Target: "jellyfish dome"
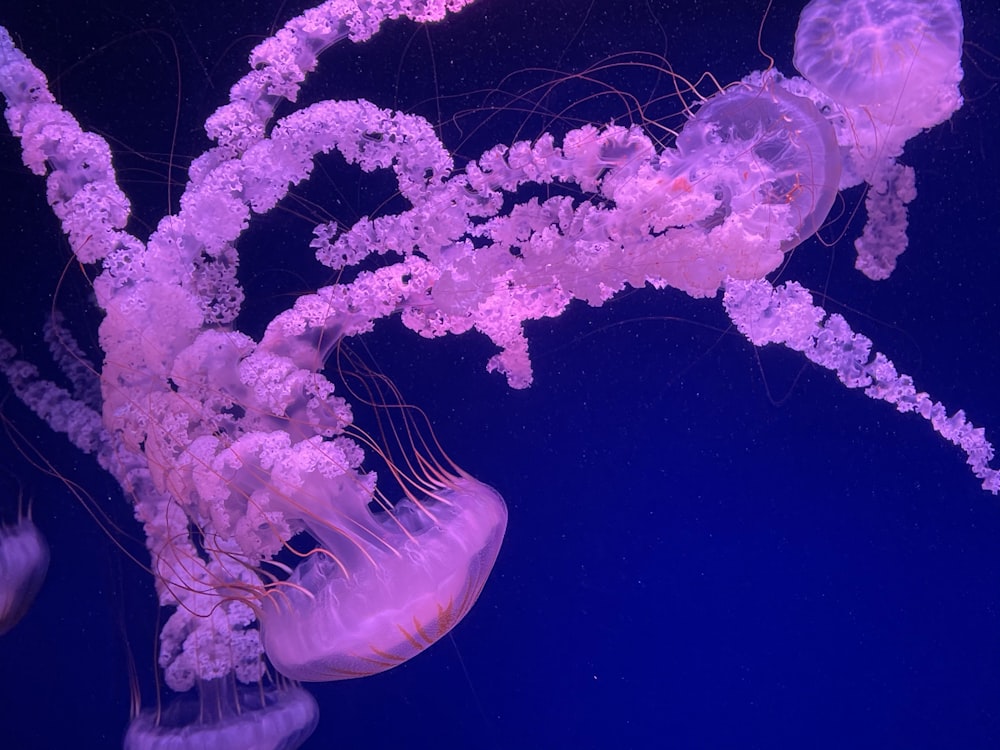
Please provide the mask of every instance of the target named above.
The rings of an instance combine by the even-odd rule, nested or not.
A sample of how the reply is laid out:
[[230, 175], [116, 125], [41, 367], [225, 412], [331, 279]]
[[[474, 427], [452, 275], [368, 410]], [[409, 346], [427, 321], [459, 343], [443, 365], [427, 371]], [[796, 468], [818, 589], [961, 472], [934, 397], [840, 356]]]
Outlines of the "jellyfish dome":
[[44, 580], [49, 562], [48, 545], [30, 518], [23, 518], [16, 524], [8, 527], [0, 524], [0, 635], [7, 633], [17, 624], [30, 607]]
[[134, 718], [126, 733], [123, 750], [229, 750], [235, 748], [242, 750], [294, 750], [300, 747], [316, 728], [319, 715], [317, 703], [310, 693], [295, 685], [269, 686], [238, 686], [224, 679], [198, 682], [198, 700], [185, 696], [175, 701], [165, 711], [145, 710]]
[[802, 11], [795, 38], [794, 65], [801, 74], [830, 97], [844, 106], [865, 107], [878, 120], [912, 126], [914, 133], [945, 121], [962, 102], [956, 86], [963, 76], [960, 64], [963, 38], [963, 20], [958, 0], [864, 0], [848, 3], [825, 0], [813, 0]]
[[406, 498], [387, 510], [370, 511], [367, 493], [359, 493], [353, 508], [343, 508], [336, 526], [306, 520], [310, 532], [322, 541], [324, 548], [296, 567], [288, 582], [273, 591], [262, 608], [261, 620], [264, 648], [273, 665], [285, 676], [302, 681], [327, 681], [362, 677], [396, 667], [443, 637], [472, 608], [494, 564], [506, 529], [507, 511], [501, 496], [493, 489], [468, 477], [461, 477], [422, 499]]
[[[779, 240], [781, 250], [789, 250], [814, 233], [824, 221], [834, 201], [840, 177], [841, 163], [835, 131], [813, 102], [765, 81], [763, 88], [737, 85], [710, 98], [684, 127], [677, 138], [678, 164], [689, 184], [708, 183], [719, 200], [718, 209], [700, 225], [709, 230], [733, 215], [748, 235]], [[754, 277], [769, 272], [772, 268], [755, 269]], [[778, 209], [788, 208], [779, 221]]]

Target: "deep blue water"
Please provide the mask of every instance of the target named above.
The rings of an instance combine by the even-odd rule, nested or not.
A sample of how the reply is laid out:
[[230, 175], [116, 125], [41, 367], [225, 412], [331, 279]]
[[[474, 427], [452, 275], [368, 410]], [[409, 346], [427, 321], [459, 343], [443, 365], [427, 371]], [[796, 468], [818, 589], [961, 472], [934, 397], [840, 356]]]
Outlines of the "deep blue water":
[[[599, 310], [576, 304], [562, 318], [529, 326], [537, 379], [529, 390], [513, 391], [483, 368], [492, 346], [473, 335], [430, 343], [390, 322], [365, 339], [363, 352], [431, 417], [440, 442], [459, 464], [503, 493], [510, 509], [508, 536], [484, 596], [451, 637], [397, 670], [361, 681], [312, 686], [322, 710], [321, 726], [305, 748], [997, 748], [1000, 736], [1000, 500], [981, 491], [958, 453], [920, 420], [843, 388], [832, 375], [783, 350], [755, 350], [728, 326], [720, 302], [649, 289], [627, 293]], [[364, 96], [441, 122], [446, 145], [469, 157], [501, 141], [593, 121], [628, 121], [629, 94], [644, 103], [673, 91], [665, 76], [631, 63], [601, 77], [624, 93], [564, 109], [593, 90], [566, 83], [542, 98], [539, 84], [582, 69], [623, 51], [662, 54], [689, 79], [709, 69], [723, 84], [765, 64], [756, 44], [764, 3], [483, 1], [426, 31], [408, 22], [392, 24], [371, 44], [329, 50], [305, 99]], [[965, 107], [949, 121], [910, 143], [904, 161], [916, 167], [919, 196], [910, 208], [910, 246], [891, 280], [874, 284], [853, 270], [853, 242], [864, 220], [848, 220], [863, 196], [852, 190], [833, 211], [845, 215], [797, 250], [777, 279], [799, 279], [929, 392], [1000, 439], [1000, 306], [998, 97], [1000, 20], [990, 1], [966, 2]], [[104, 533], [61, 481], [34, 469], [13, 444], [38, 452], [123, 527], [114, 540], [142, 558], [143, 550], [119, 488], [100, 470], [8, 397], [0, 408], [20, 437], [1, 440], [3, 510], [10, 518], [20, 483], [53, 550], [48, 581], [27, 619], [0, 641], [0, 748], [118, 748], [128, 717], [130, 650], [148, 706], [154, 701], [152, 661], [157, 618], [151, 580]], [[234, 1], [221, 15], [191, 1], [147, 11], [139, 2], [50, 3], [25, 0], [0, 12], [69, 111], [112, 142], [124, 187], [136, 202], [137, 231], [162, 216], [176, 112], [175, 161], [181, 165], [206, 147], [200, 126], [245, 67], [245, 55], [262, 34], [300, 9]], [[70, 253], [44, 203], [42, 183], [22, 169], [13, 139], [5, 129], [0, 137], [0, 212], [4, 265], [0, 327], [33, 361], [46, 361], [38, 330], [55, 294], [85, 346], [94, 346], [96, 321], [75, 264], [57, 287]], [[312, 185], [255, 225], [242, 242], [249, 330], [328, 277], [305, 261], [313, 202], [333, 215], [361, 212], [384, 183], [354, 177], [330, 159]], [[776, 1], [765, 23], [762, 46], [788, 74], [798, 5]], [[657, 119], [680, 110], [672, 96], [646, 112]]]

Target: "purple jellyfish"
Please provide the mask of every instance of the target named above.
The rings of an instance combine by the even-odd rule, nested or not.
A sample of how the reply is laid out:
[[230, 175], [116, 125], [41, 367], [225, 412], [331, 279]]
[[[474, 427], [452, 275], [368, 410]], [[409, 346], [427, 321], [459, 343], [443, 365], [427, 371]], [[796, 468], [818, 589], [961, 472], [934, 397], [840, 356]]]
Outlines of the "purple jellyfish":
[[963, 36], [963, 22], [960, 4], [954, 0], [860, 0], [850, 3], [813, 0], [802, 11], [795, 39], [794, 65], [802, 75], [843, 107], [864, 107], [886, 122], [911, 123], [919, 127], [929, 127], [940, 122], [941, 107], [954, 99], [951, 90], [961, 78], [960, 62]]
[[794, 66], [818, 90], [810, 96], [829, 112], [845, 155], [840, 189], [867, 182], [866, 208], [869, 221], [855, 245], [858, 254], [856, 268], [874, 281], [888, 278], [908, 243], [906, 205], [916, 197], [914, 170], [897, 162], [907, 141], [924, 130], [945, 121], [963, 104], [960, 92], [963, 21], [960, 4], [955, 0], [932, 0], [925, 2], [859, 0], [849, 3], [814, 0], [802, 11], [795, 38]]
[[234, 685], [231, 680], [217, 679], [197, 683], [198, 701], [185, 696], [179, 698], [163, 711], [145, 710], [130, 722], [124, 741], [124, 750], [294, 750], [300, 747], [316, 728], [319, 716], [317, 703], [310, 693], [296, 685], [262, 686]]
[[[737, 216], [744, 231], [763, 237], [795, 227], [792, 236], [780, 235], [779, 251], [787, 251], [813, 235], [826, 218], [836, 196], [840, 177], [841, 163], [835, 131], [810, 99], [793, 95], [766, 79], [766, 90], [738, 85], [719, 93], [700, 106], [695, 115], [682, 129], [675, 144], [681, 158], [668, 169], [684, 178], [686, 188], [706, 180], [720, 197], [720, 203], [713, 215], [698, 223], [708, 231], [719, 225], [732, 215]], [[788, 208], [788, 217], [779, 221], [775, 208]]]
[[12, 526], [0, 525], [0, 635], [7, 633], [21, 620], [34, 600], [44, 580], [49, 565], [49, 551], [46, 542], [30, 518], [24, 517]]
[[324, 546], [298, 565], [286, 585], [272, 592], [263, 606], [261, 616], [263, 642], [269, 659], [282, 674], [301, 681], [324, 681], [362, 677], [395, 667], [436, 642], [462, 619], [474, 604], [493, 567], [505, 532], [507, 513], [503, 499], [493, 489], [469, 477], [456, 477], [446, 486], [421, 499], [409, 497], [380, 513], [369, 510], [371, 494], [361, 485], [353, 490], [335, 481], [338, 499], [328, 504], [330, 519], [318, 518], [318, 507], [312, 519], [304, 519], [309, 530]]

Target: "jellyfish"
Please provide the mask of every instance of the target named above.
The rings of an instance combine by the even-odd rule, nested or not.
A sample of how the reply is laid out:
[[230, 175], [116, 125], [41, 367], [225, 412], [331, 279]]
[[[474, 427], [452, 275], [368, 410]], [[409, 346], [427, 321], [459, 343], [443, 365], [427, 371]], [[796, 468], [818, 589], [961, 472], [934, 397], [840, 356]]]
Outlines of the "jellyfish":
[[[828, 348], [837, 348], [835, 370], [850, 385], [903, 385], [885, 359], [866, 360], [870, 347], [841, 324], [809, 328], [825, 314], [791, 286], [779, 297], [764, 278], [824, 220], [837, 189], [862, 179], [893, 197], [881, 212], [868, 208], [878, 234], [901, 233], [889, 216], [912, 197], [912, 172], [892, 161], [903, 144], [896, 130], [875, 124], [872, 140], [855, 133], [874, 104], [845, 108], [809, 81], [758, 77], [730, 87], [698, 106], [673, 148], [654, 143], [639, 127], [591, 126], [494, 147], [459, 170], [427, 120], [362, 101], [309, 103], [271, 124], [278, 98], [294, 104], [299, 84], [313, 68], [321, 34], [364, 36], [373, 26], [360, 10], [350, 18], [324, 19], [312, 11], [254, 50], [250, 73], [232, 89], [232, 99], [208, 123], [215, 146], [193, 164], [180, 212], [167, 216], [146, 243], [124, 231], [129, 207], [113, 176], [107, 143], [86, 135], [53, 101], [26, 61], [15, 61], [11, 128], [26, 136], [25, 161], [39, 172], [51, 169], [50, 194], [82, 263], [103, 262], [93, 293], [104, 310], [101, 414], [91, 409], [104, 465], [133, 500], [147, 535], [162, 604], [176, 608], [164, 630], [167, 684], [211, 693], [218, 680], [260, 665], [259, 641], [278, 669], [300, 679], [335, 679], [377, 673], [417, 653], [445, 633], [476, 598], [502, 534], [507, 512], [495, 491], [464, 475], [409, 482], [402, 500], [389, 502], [362, 465], [360, 441], [347, 399], [322, 375], [323, 341], [363, 334], [390, 315], [427, 338], [478, 329], [500, 349], [488, 362], [518, 388], [533, 378], [524, 327], [530, 321], [560, 315], [574, 299], [600, 306], [626, 287], [673, 287], [696, 297], [716, 297], [725, 286], [727, 311], [751, 342], [796, 345], [813, 361], [831, 367]], [[298, 299], [293, 314], [277, 317], [261, 340], [241, 331], [237, 239], [254, 217], [270, 210], [313, 171], [315, 155], [333, 151], [367, 171], [392, 169], [405, 210], [316, 230], [312, 248], [336, 272], [330, 285]], [[946, 436], [987, 456], [972, 427], [904, 387], [893, 388], [897, 404], [911, 404], [945, 427]], [[37, 388], [17, 393], [34, 408], [46, 406]], [[28, 128], [19, 110], [40, 103]], [[453, 382], [436, 371], [440, 391]], [[77, 224], [81, 205], [94, 210]], [[63, 408], [72, 419], [85, 412]]]
[[314, 731], [318, 722], [319, 712], [315, 699], [306, 690], [292, 684], [261, 686], [234, 685], [230, 680], [218, 679], [198, 682], [196, 700], [186, 696], [177, 699], [164, 710], [144, 710], [131, 721], [125, 736], [124, 750], [229, 750], [235, 748], [250, 750], [294, 750], [302, 745]]
[[0, 524], [0, 635], [7, 633], [23, 618], [33, 602], [44, 581], [49, 562], [49, 549], [40, 532], [29, 517], [23, 517], [16, 523], [9, 526]]
[[963, 18], [958, 0], [933, 0], [917, 3], [900, 0], [841, 3], [813, 0], [802, 10], [795, 38], [794, 65], [817, 91], [811, 97], [830, 112], [845, 154], [840, 189], [867, 182], [866, 208], [868, 221], [861, 236], [855, 241], [857, 269], [873, 280], [887, 279], [907, 245], [907, 206], [916, 196], [914, 170], [898, 161], [906, 142], [924, 130], [947, 120], [961, 105]]
[[493, 567], [504, 533], [508, 512], [498, 492], [467, 476], [453, 478], [446, 487], [422, 498], [409, 497], [373, 513], [368, 492], [341, 492], [330, 508], [336, 511], [332, 521], [305, 519], [308, 530], [323, 542], [323, 548], [298, 565], [285, 585], [270, 594], [261, 608], [263, 646], [271, 662], [284, 676], [301, 681], [326, 681], [362, 677], [396, 667], [434, 643], [453, 628], [473, 606]]
[[960, 4], [955, 0], [858, 0], [854, 2], [833, 2], [829, 0], [813, 0], [802, 10], [795, 37], [794, 64], [798, 71], [833, 100], [846, 107], [863, 107], [875, 118], [896, 129], [904, 128], [911, 135], [948, 118], [954, 110], [954, 87], [961, 78], [963, 22]]
[[[701, 105], [679, 133], [675, 145], [678, 154], [665, 168], [675, 180], [682, 178], [686, 187], [698, 185], [719, 195], [719, 205], [711, 216], [698, 222], [708, 231], [732, 216], [748, 235], [765, 238], [780, 233], [778, 250], [786, 252], [813, 235], [826, 218], [834, 202], [840, 178], [841, 160], [834, 129], [811, 100], [785, 91], [775, 81], [764, 78], [760, 87], [737, 85], [716, 94]], [[744, 275], [762, 276], [774, 269], [757, 267]], [[775, 208], [783, 208], [789, 213], [784, 223], [778, 220]]]
[[[212, 646], [190, 647], [188, 639], [225, 610], [230, 623], [248, 606], [260, 620], [260, 638], [270, 663], [285, 677], [299, 681], [328, 681], [367, 676], [400, 665], [442, 638], [470, 611], [491, 572], [503, 540], [507, 517], [506, 505], [498, 492], [461, 471], [442, 451], [425, 416], [404, 404], [391, 382], [368, 369], [344, 347], [352, 315], [330, 306], [320, 318], [291, 325], [299, 310], [277, 317], [256, 347], [225, 332], [205, 331], [173, 368], [179, 398], [172, 406], [236, 398], [242, 418], [226, 413], [227, 425], [211, 436], [203, 435], [175, 460], [168, 456], [167, 436], [151, 430], [145, 450], [165, 472], [164, 484], [187, 487], [195, 495], [188, 512], [200, 528], [202, 549], [211, 550], [214, 558], [207, 566], [196, 551], [165, 534], [156, 547], [163, 582], [185, 606], [174, 613], [163, 632], [161, 659], [168, 685], [178, 690], [197, 685], [220, 668], [205, 653], [225, 644], [225, 632]], [[374, 435], [358, 426], [351, 409], [314, 372], [333, 356], [338, 379], [369, 407], [380, 428]], [[316, 543], [300, 556], [290, 576], [278, 579], [266, 572], [268, 557], [289, 549], [289, 540], [301, 531]], [[392, 502], [373, 471], [361, 470], [361, 444], [385, 466], [385, 478], [399, 485], [404, 497]], [[261, 581], [231, 563], [259, 562]], [[257, 630], [243, 630], [239, 643], [254, 639]], [[198, 576], [177, 576], [177, 569], [198, 571]], [[219, 606], [212, 593], [234, 600]], [[190, 617], [196, 608], [205, 620]]]

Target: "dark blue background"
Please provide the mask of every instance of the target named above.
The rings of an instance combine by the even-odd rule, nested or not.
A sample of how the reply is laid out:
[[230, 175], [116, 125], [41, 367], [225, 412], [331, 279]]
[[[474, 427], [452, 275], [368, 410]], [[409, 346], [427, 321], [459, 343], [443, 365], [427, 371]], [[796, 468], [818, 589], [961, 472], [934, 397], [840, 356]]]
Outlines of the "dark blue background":
[[[1000, 746], [1000, 504], [979, 489], [959, 454], [918, 419], [849, 391], [792, 353], [754, 349], [729, 327], [718, 300], [693, 301], [678, 292], [641, 290], [595, 310], [577, 304], [559, 319], [529, 326], [536, 369], [535, 386], [517, 393], [483, 369], [492, 347], [474, 335], [429, 343], [389, 322], [365, 339], [367, 355], [431, 416], [440, 441], [463, 467], [500, 490], [511, 508], [507, 540], [481, 601], [448, 640], [391, 673], [355, 682], [311, 686], [322, 708], [321, 727], [305, 747], [648, 748], [994, 748]], [[648, 118], [676, 126], [684, 121], [667, 77], [635, 63], [603, 71], [599, 80], [625, 93], [588, 99], [600, 86], [546, 85], [623, 51], [661, 54], [690, 79], [709, 69], [723, 84], [766, 64], [756, 41], [764, 3], [482, 0], [446, 23], [423, 29], [405, 21], [390, 25], [373, 44], [329, 50], [304, 99], [366, 96], [379, 104], [421, 113], [440, 125], [448, 146], [468, 157], [488, 146], [589, 120], [627, 122], [644, 102]], [[909, 146], [905, 160], [916, 168], [919, 196], [911, 206], [910, 247], [890, 281], [871, 283], [852, 269], [860, 191], [850, 191], [833, 211], [842, 217], [797, 249], [777, 278], [800, 280], [930, 392], [1000, 438], [998, 260], [1000, 22], [990, 0], [966, 2], [965, 109]], [[144, 554], [120, 490], [95, 466], [8, 397], [0, 409], [18, 435], [1, 441], [3, 510], [9, 520], [22, 487], [52, 548], [52, 570], [32, 612], [0, 642], [0, 748], [118, 748], [129, 714], [129, 652], [134, 656], [145, 706], [154, 703], [152, 657], [158, 618], [149, 577], [117, 548]], [[110, 138], [124, 187], [136, 202], [136, 232], [144, 233], [179, 195], [166, 186], [206, 144], [200, 126], [241, 73], [252, 44], [301, 8], [260, 3], [52, 3], [6, 3], [0, 16], [84, 126]], [[94, 347], [96, 322], [81, 275], [43, 200], [43, 184], [21, 167], [14, 139], [4, 129], [0, 139], [0, 225], [4, 264], [0, 327], [34, 362], [47, 357], [37, 331], [54, 298], [86, 346]], [[381, 195], [379, 178], [360, 180], [330, 158], [315, 179], [241, 239], [250, 331], [329, 274], [308, 261], [309, 217], [353, 217]], [[762, 47], [789, 74], [797, 3], [775, 2], [765, 22]], [[81, 503], [62, 482], [35, 469], [15, 445], [88, 491]], [[122, 529], [106, 535], [87, 510], [107, 512]]]

